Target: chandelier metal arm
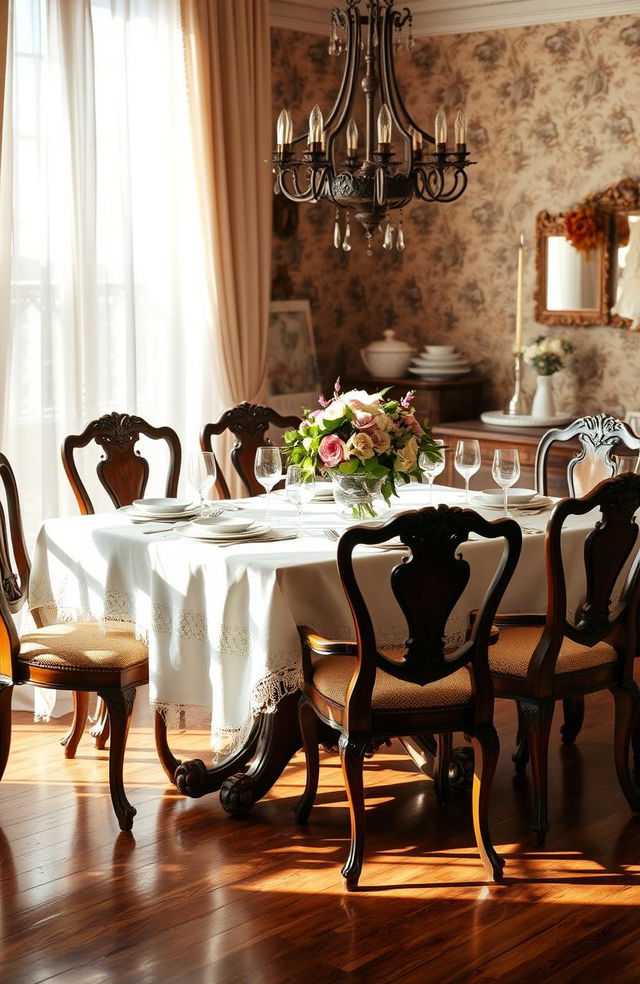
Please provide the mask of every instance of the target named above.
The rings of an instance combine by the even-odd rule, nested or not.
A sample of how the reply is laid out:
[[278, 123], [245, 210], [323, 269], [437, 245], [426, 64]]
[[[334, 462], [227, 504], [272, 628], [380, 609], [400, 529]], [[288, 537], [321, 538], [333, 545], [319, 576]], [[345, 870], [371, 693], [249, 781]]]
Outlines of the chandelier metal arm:
[[[277, 179], [279, 188], [286, 198], [295, 203], [303, 203], [315, 201], [312, 183], [310, 182], [308, 187], [304, 192], [299, 189], [297, 170], [293, 167], [283, 167], [278, 170]], [[292, 188], [288, 188], [286, 184], [286, 176], [289, 175]]]
[[360, 30], [361, 20], [360, 15], [354, 7], [350, 6], [348, 12], [348, 19], [338, 8], [334, 8], [332, 15], [346, 31], [347, 56], [338, 96], [325, 122], [326, 144], [326, 155], [328, 160], [333, 161], [333, 146], [336, 138], [344, 129], [351, 114], [355, 97], [356, 84], [360, 63]]
[[408, 152], [406, 159], [410, 161], [408, 173], [410, 173], [413, 163], [412, 141], [411, 132], [413, 130], [422, 135], [423, 140], [435, 146], [435, 140], [433, 136], [417, 125], [407, 109], [398, 88], [393, 59], [393, 28], [400, 30], [410, 16], [409, 8], [404, 8], [403, 12], [395, 10], [390, 7], [385, 17], [385, 41], [381, 63], [383, 93], [396, 126], [402, 134]]

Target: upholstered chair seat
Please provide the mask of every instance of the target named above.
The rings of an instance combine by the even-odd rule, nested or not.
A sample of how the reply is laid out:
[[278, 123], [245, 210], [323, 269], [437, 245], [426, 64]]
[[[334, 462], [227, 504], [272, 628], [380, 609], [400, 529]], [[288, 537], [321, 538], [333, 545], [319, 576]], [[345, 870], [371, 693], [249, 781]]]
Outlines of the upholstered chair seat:
[[[494, 676], [526, 677], [531, 659], [531, 655], [539, 642], [541, 634], [541, 626], [501, 626], [498, 642], [489, 649], [489, 663], [491, 671]], [[591, 647], [581, 645], [565, 637], [559, 652], [554, 675], [560, 676], [616, 663], [616, 654], [614, 649], [602, 641]]]
[[91, 670], [101, 673], [116, 673], [146, 663], [148, 656], [146, 644], [137, 638], [128, 623], [111, 622], [100, 625], [91, 622], [63, 623], [43, 627], [22, 636], [20, 650], [16, 660], [35, 669], [39, 667], [69, 672]]

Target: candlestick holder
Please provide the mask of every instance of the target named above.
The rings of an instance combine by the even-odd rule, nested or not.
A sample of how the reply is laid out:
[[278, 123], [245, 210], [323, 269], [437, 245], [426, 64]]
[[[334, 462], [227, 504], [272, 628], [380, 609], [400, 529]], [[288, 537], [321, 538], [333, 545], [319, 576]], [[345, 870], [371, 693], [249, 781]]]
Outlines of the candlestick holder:
[[528, 408], [521, 391], [521, 384], [523, 357], [523, 352], [520, 350], [514, 352], [514, 389], [513, 394], [504, 412], [509, 415], [528, 415]]

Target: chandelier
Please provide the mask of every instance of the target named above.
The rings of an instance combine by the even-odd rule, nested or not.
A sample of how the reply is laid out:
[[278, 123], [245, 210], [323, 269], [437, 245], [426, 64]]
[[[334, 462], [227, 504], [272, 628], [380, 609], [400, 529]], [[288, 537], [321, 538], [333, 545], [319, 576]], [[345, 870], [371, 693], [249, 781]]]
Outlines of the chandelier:
[[[337, 99], [326, 120], [317, 104], [310, 112], [308, 132], [294, 139], [292, 118], [286, 107], [280, 112], [276, 129], [276, 147], [271, 162], [275, 179], [274, 191], [295, 203], [327, 201], [335, 205], [334, 245], [348, 253], [351, 249], [350, 213], [365, 229], [368, 253], [372, 255], [374, 234], [384, 227], [382, 248], [403, 251], [405, 246], [401, 209], [415, 198], [428, 202], [452, 202], [462, 195], [467, 185], [466, 167], [471, 163], [466, 146], [466, 119], [461, 109], [455, 119], [455, 148], [447, 147], [447, 120], [443, 107], [437, 111], [433, 136], [415, 124], [403, 102], [396, 79], [394, 57], [403, 47], [402, 34], [408, 28], [407, 49], [413, 48], [412, 17], [408, 8], [394, 9], [395, 0], [347, 0], [345, 9], [333, 8], [330, 17], [329, 54], [336, 57], [345, 54], [345, 66]], [[361, 87], [364, 98], [365, 136], [363, 151], [359, 145], [359, 130], [352, 114], [363, 60]], [[396, 158], [393, 139], [397, 138], [403, 150]], [[306, 150], [296, 153], [295, 146], [306, 141]], [[345, 214], [343, 228], [340, 222], [341, 209]], [[390, 213], [398, 211], [397, 221]]]

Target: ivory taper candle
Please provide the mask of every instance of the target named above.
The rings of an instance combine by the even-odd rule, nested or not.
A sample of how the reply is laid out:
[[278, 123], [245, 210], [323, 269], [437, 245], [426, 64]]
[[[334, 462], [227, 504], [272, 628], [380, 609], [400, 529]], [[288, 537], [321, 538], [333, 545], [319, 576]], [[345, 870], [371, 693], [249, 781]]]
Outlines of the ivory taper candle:
[[524, 281], [524, 235], [521, 233], [518, 254], [517, 292], [516, 301], [516, 322], [515, 343], [514, 350], [516, 353], [521, 351], [523, 347], [523, 303]]

